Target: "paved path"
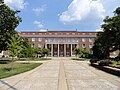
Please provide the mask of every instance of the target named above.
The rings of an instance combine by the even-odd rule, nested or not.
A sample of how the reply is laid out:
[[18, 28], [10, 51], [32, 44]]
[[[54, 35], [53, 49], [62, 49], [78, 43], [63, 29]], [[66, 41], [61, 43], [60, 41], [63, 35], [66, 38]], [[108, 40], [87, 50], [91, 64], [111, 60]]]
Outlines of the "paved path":
[[55, 59], [48, 62], [46, 62], [42, 65], [31, 71], [21, 74], [4, 79], [1, 79], [0, 82], [0, 90], [120, 90], [120, 77], [117, 77], [106, 73], [96, 69], [90, 66], [89, 66], [88, 62], [85, 61], [81, 62], [68, 60], [71, 58], [53, 58]]

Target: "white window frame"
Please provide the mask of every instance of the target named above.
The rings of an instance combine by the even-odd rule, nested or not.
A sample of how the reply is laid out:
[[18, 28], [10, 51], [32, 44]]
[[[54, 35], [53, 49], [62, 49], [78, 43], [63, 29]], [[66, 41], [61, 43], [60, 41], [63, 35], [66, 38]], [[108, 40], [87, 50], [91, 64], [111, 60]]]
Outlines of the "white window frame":
[[41, 48], [41, 44], [38, 44], [38, 47]]
[[[86, 48], [86, 44], [82, 44], [82, 48]], [[85, 45], [85, 46], [84, 47], [84, 45]]]
[[86, 38], [82, 38], [82, 42], [86, 42]]
[[89, 42], [92, 42], [92, 38], [89, 38]]
[[35, 38], [32, 38], [32, 42], [35, 42]]
[[89, 48], [92, 48], [93, 45], [91, 44], [89, 44]]
[[42, 40], [42, 38], [38, 38], [38, 41], [41, 42]]

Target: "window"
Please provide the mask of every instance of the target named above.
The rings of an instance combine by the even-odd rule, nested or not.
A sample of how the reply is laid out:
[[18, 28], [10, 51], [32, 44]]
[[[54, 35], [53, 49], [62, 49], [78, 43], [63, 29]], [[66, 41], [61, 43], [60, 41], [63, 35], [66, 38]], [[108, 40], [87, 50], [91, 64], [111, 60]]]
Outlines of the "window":
[[48, 42], [47, 38], [45, 41], [46, 42]]
[[85, 33], [82, 33], [82, 35], [85, 35]]
[[71, 33], [74, 35], [75, 35], [75, 33]]
[[89, 35], [92, 35], [92, 33], [89, 33]]
[[86, 38], [82, 38], [82, 42], [85, 42], [86, 40]]
[[39, 33], [39, 35], [42, 35], [42, 33]]
[[41, 42], [42, 40], [42, 38], [38, 38], [38, 41]]
[[89, 42], [92, 42], [92, 38], [89, 38]]
[[69, 33], [65, 33], [68, 35], [69, 35]]
[[54, 34], [57, 35], [57, 33]]
[[82, 44], [82, 47], [85, 48], [87, 46], [84, 44]]
[[49, 35], [52, 35], [52, 33], [49, 33]]
[[74, 37], [73, 39], [71, 39], [72, 42], [76, 42], [75, 41]]
[[92, 48], [92, 44], [89, 44], [89, 48]]
[[41, 48], [41, 44], [37, 44], [39, 45], [37, 46]]
[[31, 33], [34, 35], [35, 35], [35, 33]]
[[33, 43], [35, 40], [35, 38], [32, 38]]

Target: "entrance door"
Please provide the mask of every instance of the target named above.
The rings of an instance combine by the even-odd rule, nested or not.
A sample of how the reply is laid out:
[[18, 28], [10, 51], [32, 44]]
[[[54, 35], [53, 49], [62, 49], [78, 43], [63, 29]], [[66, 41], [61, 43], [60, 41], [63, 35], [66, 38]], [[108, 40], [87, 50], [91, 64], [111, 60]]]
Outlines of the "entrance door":
[[53, 56], [58, 56], [58, 45], [57, 44], [53, 44]]
[[59, 56], [63, 57], [64, 55], [64, 44], [60, 44], [59, 47]]
[[71, 46], [72, 45], [68, 44], [66, 46], [66, 56], [71, 56]]

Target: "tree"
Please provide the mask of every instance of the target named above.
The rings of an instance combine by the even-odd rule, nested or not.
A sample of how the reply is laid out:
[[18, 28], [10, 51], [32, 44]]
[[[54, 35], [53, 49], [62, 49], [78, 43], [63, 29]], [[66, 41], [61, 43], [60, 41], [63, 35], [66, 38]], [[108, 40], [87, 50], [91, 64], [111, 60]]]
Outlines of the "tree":
[[98, 34], [94, 44], [93, 50], [94, 56], [96, 51], [94, 50], [98, 50], [100, 52], [99, 54], [103, 55], [104, 58], [108, 58], [109, 57], [109, 53], [114, 51], [119, 50], [120, 52], [120, 7], [119, 7], [113, 12], [115, 13], [113, 17], [111, 17], [107, 16], [104, 20], [104, 24], [100, 27], [103, 28], [103, 32], [99, 33]]
[[20, 17], [16, 16], [16, 14], [20, 11], [15, 11], [10, 9], [9, 7], [4, 4], [1, 4], [0, 7], [0, 51], [5, 50], [7, 50], [7, 43], [9, 43], [9, 39], [12, 38], [10, 37], [17, 33], [15, 30], [15, 29], [19, 24], [22, 20], [21, 19]]
[[13, 56], [14, 57], [19, 55], [19, 51], [23, 50], [22, 49], [22, 46], [20, 42], [21, 42], [21, 37], [19, 37], [16, 33], [16, 35], [11, 37], [11, 39], [9, 39], [10, 44], [9, 42], [8, 44], [7, 42], [8, 46], [9, 55], [12, 56], [12, 61], [13, 60]]
[[33, 56], [35, 53], [35, 48], [31, 46], [33, 45], [29, 44], [28, 45], [28, 46], [23, 48], [23, 51], [21, 52], [23, 52], [25, 57], [33, 57]]
[[4, 0], [0, 0], [0, 4], [3, 4], [4, 2]]
[[43, 48], [42, 51], [42, 52], [45, 56], [46, 57], [49, 55], [50, 51], [51, 50], [47, 49]]
[[20, 57], [32, 57], [33, 55], [33, 50], [32, 46], [29, 42], [28, 39], [22, 37], [21, 45], [23, 45], [23, 47], [20, 53]]
[[75, 48], [74, 50], [77, 58], [79, 56], [82, 57], [89, 57], [89, 51], [85, 48]]
[[85, 48], [83, 49], [82, 47], [80, 50], [81, 57], [86, 58], [90, 58], [90, 54], [88, 50]]
[[79, 48], [76, 48], [74, 49], [76, 57], [77, 58], [80, 52]]

